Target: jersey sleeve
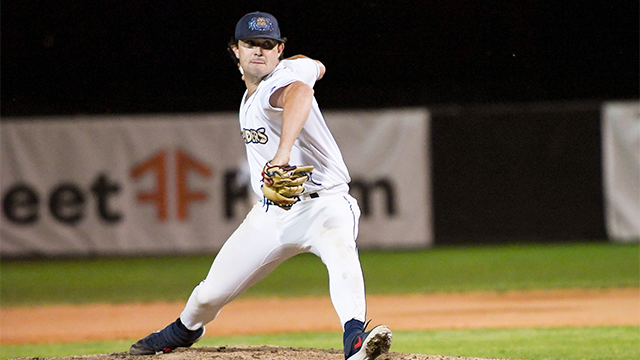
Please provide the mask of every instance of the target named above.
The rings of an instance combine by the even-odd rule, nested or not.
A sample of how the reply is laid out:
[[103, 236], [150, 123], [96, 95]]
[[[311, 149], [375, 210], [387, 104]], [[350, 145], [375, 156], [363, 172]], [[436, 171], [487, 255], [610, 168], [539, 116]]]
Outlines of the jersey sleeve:
[[274, 109], [268, 100], [275, 91], [297, 81], [301, 81], [313, 88], [320, 73], [320, 69], [316, 61], [308, 58], [299, 58], [292, 60], [282, 60], [275, 70], [265, 81], [268, 89], [264, 100], [267, 108]]
[[295, 73], [303, 82], [311, 87], [313, 87], [320, 74], [320, 69], [318, 64], [315, 60], [308, 58], [299, 58], [292, 60], [283, 60], [282, 62], [285, 67]]

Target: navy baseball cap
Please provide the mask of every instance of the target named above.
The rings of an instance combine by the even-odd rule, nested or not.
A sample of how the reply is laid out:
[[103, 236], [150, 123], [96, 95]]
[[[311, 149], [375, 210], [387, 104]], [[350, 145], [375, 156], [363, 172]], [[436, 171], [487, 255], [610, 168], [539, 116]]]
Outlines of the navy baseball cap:
[[272, 39], [281, 42], [286, 42], [281, 36], [278, 23], [275, 17], [269, 13], [261, 12], [253, 12], [245, 15], [238, 21], [235, 30], [235, 39], [240, 40], [263, 38], [266, 39]]

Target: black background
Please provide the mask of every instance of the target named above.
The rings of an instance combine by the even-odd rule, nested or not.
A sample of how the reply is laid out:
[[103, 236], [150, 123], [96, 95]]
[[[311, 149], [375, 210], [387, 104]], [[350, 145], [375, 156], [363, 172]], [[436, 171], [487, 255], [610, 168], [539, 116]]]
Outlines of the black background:
[[599, 100], [638, 98], [638, 0], [578, 1], [484, 1], [442, 0], [414, 2], [372, 1], [272, 1], [268, 2], [230, 1], [51, 0], [47, 1], [9, 0], [2, 2], [2, 116], [13, 116], [94, 113], [135, 113], [236, 111], [244, 86], [226, 50], [236, 22], [245, 13], [258, 10], [270, 12], [278, 18], [284, 36], [289, 38], [284, 55], [304, 54], [323, 61], [327, 67], [327, 76], [316, 85], [316, 96], [322, 108], [355, 108], [420, 106], [449, 103], [463, 104], [573, 100], [580, 99]]

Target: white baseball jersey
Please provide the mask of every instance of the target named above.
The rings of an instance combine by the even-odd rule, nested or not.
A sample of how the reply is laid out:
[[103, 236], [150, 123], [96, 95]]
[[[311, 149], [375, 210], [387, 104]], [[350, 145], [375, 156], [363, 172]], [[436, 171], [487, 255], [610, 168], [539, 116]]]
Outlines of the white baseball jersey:
[[[296, 81], [301, 81], [313, 87], [319, 75], [319, 67], [315, 60], [304, 58], [300, 58], [293, 60], [282, 60], [270, 75], [263, 80], [251, 97], [247, 98], [247, 91], [243, 96], [239, 113], [240, 124], [247, 149], [247, 155], [250, 168], [252, 189], [259, 197], [263, 196], [261, 189], [261, 173], [264, 166], [276, 153], [280, 140], [283, 108], [275, 108], [270, 105], [270, 98], [275, 91]], [[305, 182], [305, 192], [310, 193], [325, 189], [329, 189], [350, 182], [350, 177], [339, 148], [326, 123], [314, 96], [310, 114], [292, 149], [289, 164], [294, 165], [313, 165], [315, 168], [312, 175], [312, 181]]]

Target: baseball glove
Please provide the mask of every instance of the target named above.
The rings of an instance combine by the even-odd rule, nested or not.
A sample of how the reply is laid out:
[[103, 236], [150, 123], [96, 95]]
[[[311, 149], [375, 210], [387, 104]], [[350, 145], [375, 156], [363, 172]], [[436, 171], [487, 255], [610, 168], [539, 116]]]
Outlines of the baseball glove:
[[310, 165], [306, 166], [293, 166], [288, 164], [282, 165], [272, 165], [268, 162], [264, 167], [262, 173], [263, 182], [262, 187], [262, 191], [264, 195], [269, 202], [282, 208], [288, 211], [299, 199], [299, 195], [304, 191], [304, 187], [303, 183], [308, 180], [314, 167]]

